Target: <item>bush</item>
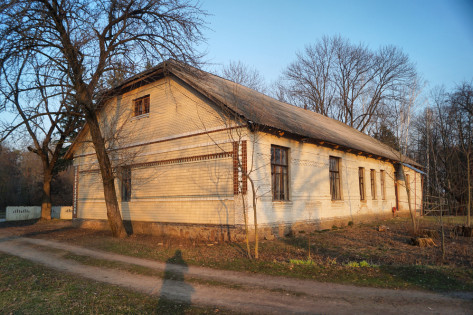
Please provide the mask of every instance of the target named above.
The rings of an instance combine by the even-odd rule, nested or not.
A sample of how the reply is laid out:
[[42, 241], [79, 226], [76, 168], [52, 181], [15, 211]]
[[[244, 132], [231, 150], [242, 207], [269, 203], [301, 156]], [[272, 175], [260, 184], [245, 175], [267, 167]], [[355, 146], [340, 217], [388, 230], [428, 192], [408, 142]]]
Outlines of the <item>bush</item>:
[[355, 268], [364, 267], [372, 267], [374, 268], [378, 266], [376, 265], [368, 263], [366, 260], [364, 260], [360, 262], [359, 263], [355, 261], [351, 261], [346, 264], [346, 266]]
[[314, 265], [315, 263], [310, 259], [306, 260], [290, 259], [290, 263], [296, 265]]

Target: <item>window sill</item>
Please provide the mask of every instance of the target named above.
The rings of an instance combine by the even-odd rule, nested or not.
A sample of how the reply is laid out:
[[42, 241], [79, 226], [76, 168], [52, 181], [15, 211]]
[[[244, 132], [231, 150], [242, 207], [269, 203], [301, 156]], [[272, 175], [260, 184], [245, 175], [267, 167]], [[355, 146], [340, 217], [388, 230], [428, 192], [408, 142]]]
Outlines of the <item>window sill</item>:
[[145, 113], [147, 114], [137, 115], [139, 116], [134, 116], [130, 119], [133, 121], [134, 120], [139, 120], [145, 118], [149, 118], [149, 113]]
[[342, 199], [338, 199], [336, 200], [332, 199], [331, 202], [334, 203], [344, 203], [344, 200]]
[[273, 203], [280, 204], [292, 204], [292, 201], [290, 200], [272, 200]]

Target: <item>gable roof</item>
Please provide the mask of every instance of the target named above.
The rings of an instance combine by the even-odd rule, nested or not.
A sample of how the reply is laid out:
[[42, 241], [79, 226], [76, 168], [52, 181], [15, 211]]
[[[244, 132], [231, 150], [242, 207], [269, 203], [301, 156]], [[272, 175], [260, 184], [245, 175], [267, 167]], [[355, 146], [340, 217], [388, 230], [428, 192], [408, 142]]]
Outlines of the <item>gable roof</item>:
[[195, 68], [172, 60], [168, 60], [151, 69], [141, 73], [125, 81], [114, 89], [107, 92], [109, 97], [126, 92], [144, 84], [148, 84], [167, 75], [173, 75], [212, 101], [229, 109], [236, 114], [250, 122], [263, 127], [284, 131], [293, 135], [321, 142], [326, 142], [340, 147], [374, 155], [396, 161], [400, 161], [420, 167], [418, 163], [402, 155], [397, 151], [385, 144], [343, 123], [315, 112], [282, 102], [247, 87]]

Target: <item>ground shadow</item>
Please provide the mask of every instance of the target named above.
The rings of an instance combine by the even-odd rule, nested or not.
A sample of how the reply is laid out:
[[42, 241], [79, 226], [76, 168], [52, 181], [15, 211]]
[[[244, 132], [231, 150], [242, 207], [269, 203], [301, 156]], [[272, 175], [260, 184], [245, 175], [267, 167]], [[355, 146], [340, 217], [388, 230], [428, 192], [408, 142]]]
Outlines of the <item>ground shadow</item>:
[[123, 224], [126, 232], [128, 236], [132, 235], [134, 234], [132, 221], [130, 220], [123, 220]]
[[33, 225], [37, 223], [41, 219], [32, 219], [30, 220], [24, 220], [12, 221], [8, 221], [0, 222], [0, 228], [16, 227], [20, 227]]
[[[231, 242], [227, 244], [237, 252], [237, 253], [243, 257], [247, 258], [248, 256], [248, 254], [246, 244], [245, 242]], [[255, 244], [250, 241], [250, 244]]]
[[383, 273], [396, 277], [405, 281], [414, 286], [427, 290], [443, 293], [446, 295], [456, 291], [468, 291], [471, 287], [471, 282], [467, 279], [462, 279], [454, 276], [449, 272], [444, 272], [440, 267], [419, 265], [417, 266], [381, 266], [380, 269]]
[[12, 221], [0, 222], [0, 232], [3, 228], [8, 231], [10, 228], [9, 236], [1, 240], [7, 240], [20, 237], [31, 237], [43, 235], [53, 234], [59, 232], [63, 232], [75, 229], [70, 223], [66, 225], [62, 224], [58, 226], [38, 225], [41, 219], [32, 219], [34, 220]]
[[[163, 284], [160, 291], [160, 295], [157, 310], [158, 314], [163, 312], [175, 314], [184, 314], [191, 305], [191, 298], [194, 288], [189, 284], [185, 282], [185, 275], [188, 270], [188, 265], [183, 259], [181, 250], [176, 250], [174, 256], [170, 258], [166, 261], [166, 267], [165, 267]], [[178, 269], [175, 265], [179, 265]]]

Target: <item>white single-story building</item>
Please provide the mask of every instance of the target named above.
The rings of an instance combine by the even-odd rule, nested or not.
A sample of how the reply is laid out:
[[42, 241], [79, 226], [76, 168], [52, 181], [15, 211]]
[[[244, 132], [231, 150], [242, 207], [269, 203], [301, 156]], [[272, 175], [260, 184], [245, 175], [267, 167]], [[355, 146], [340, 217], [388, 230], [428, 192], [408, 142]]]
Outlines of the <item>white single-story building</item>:
[[[419, 212], [422, 206], [422, 175], [418, 164], [383, 143], [340, 122], [313, 112], [279, 101], [236, 83], [173, 61], [167, 61], [126, 81], [111, 91], [99, 110], [99, 117], [116, 174], [116, 184], [122, 217], [133, 232], [174, 234], [211, 239], [238, 238], [243, 229], [246, 212], [251, 227], [253, 223], [253, 202], [256, 201], [257, 219], [263, 235], [297, 232], [312, 227], [320, 229], [359, 221], [393, 216], [393, 212], [408, 213], [406, 185], [410, 188], [411, 207]], [[99, 168], [86, 124], [66, 156], [74, 159], [75, 177], [73, 215], [75, 223], [85, 226], [107, 226], [106, 208]], [[403, 167], [406, 177], [399, 176], [399, 167]]]

